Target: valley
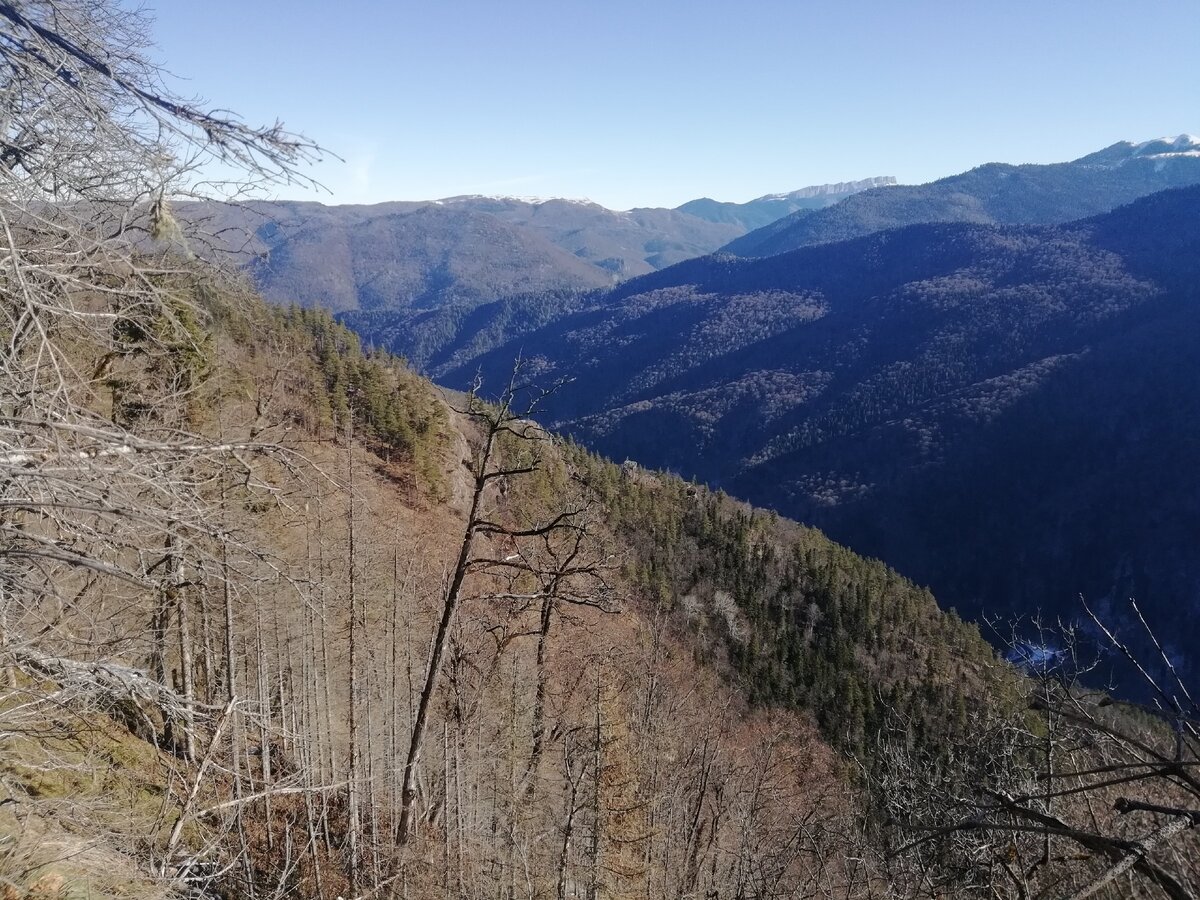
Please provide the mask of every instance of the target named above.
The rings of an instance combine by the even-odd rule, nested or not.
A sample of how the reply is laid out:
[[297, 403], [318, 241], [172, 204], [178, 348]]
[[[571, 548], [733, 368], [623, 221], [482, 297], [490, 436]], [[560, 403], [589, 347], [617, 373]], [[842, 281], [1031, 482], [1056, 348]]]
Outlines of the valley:
[[748, 261], [718, 253], [588, 295], [513, 297], [482, 306], [466, 317], [433, 312], [396, 323], [360, 316], [345, 319], [373, 339], [420, 359], [446, 384], [464, 387], [479, 371], [492, 380], [519, 354], [541, 367], [544, 377], [572, 379], [546, 409], [547, 421], [604, 454], [678, 472], [827, 530], [835, 538], [897, 567], [974, 620], [1042, 615], [1081, 616], [1080, 593], [1122, 619], [1133, 596], [1174, 636], [1178, 660], [1195, 638], [1193, 618], [1174, 598], [1193, 595], [1200, 578], [1187, 549], [1198, 534], [1188, 448], [1196, 446], [1195, 284], [1200, 218], [1196, 188], [1161, 192], [1099, 217], [1059, 226], [917, 225]]
[[[1074, 142], [1019, 108], [1023, 137], [993, 126], [1011, 96], [1032, 109], [1050, 89], [1034, 52], [996, 79], [1004, 22], [963, 7], [974, 32], [917, 7], [852, 16], [817, 9], [622, 8], [325, 9], [300, 2], [292, 16], [246, 4], [137, 8], [106, 0], [17, 0], [0, 14], [0, 900], [842, 900], [1200, 897], [1200, 662], [1196, 661], [1200, 523], [1200, 141], [1190, 136], [1114, 143], [1066, 163], [983, 164], [949, 177], [984, 132], [1027, 160]], [[199, 88], [224, 83], [252, 114], [286, 96], [346, 144], [342, 155], [266, 116], [265, 125], [198, 98]], [[1123, 13], [1121, 86], [1142, 84], [1139, 107], [1171, 92], [1174, 55], [1156, 55], [1148, 94], [1133, 16]], [[1071, 18], [1071, 41], [1056, 40], [1049, 6], [1020, 42], [1055, 38], [1055, 56], [1098, 38]], [[654, 205], [494, 195], [491, 190], [572, 193], [579, 184]], [[1118, 82], [1082, 65], [1078, 79], [1116, 117]], [[184, 85], [158, 56], [158, 37], [203, 78]]]

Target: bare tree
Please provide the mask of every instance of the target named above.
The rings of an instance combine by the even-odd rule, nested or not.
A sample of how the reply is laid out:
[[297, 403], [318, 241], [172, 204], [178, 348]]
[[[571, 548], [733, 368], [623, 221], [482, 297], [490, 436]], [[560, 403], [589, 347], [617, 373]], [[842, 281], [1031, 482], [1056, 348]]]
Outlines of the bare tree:
[[[223, 511], [227, 483], [238, 498], [277, 493], [255, 470], [251, 457], [283, 453], [269, 442], [204, 437], [194, 425], [211, 355], [206, 321], [216, 305], [237, 296], [218, 273], [191, 260], [189, 233], [173, 217], [170, 206], [182, 197], [234, 197], [265, 183], [308, 181], [301, 168], [319, 155], [316, 146], [276, 125], [258, 128], [177, 94], [149, 56], [146, 17], [109, 0], [16, 0], [0, 3], [0, 671], [24, 670], [31, 678], [9, 678], [0, 719], [6, 740], [66, 703], [115, 714], [137, 732], [190, 760], [199, 760], [198, 747], [213, 746], [181, 795], [167, 851], [178, 849], [180, 831], [194, 816], [220, 733], [239, 735], [238, 711], [222, 712], [208, 677], [202, 700], [194, 682], [192, 592], [209, 590], [260, 554], [231, 531]], [[229, 644], [226, 707], [234, 703], [235, 649]], [[180, 661], [173, 677], [166, 660], [171, 654]], [[200, 728], [213, 734], [199, 743]]]
[[[546, 466], [541, 450], [550, 442], [549, 434], [531, 419], [550, 392], [522, 382], [524, 366], [518, 361], [496, 404], [487, 404], [478, 396], [478, 384], [468, 397], [463, 413], [480, 428], [479, 443], [471, 465], [472, 494], [456, 561], [449, 574], [410, 735], [401, 788], [401, 804], [396, 832], [397, 842], [403, 845], [410, 836], [417, 793], [418, 769], [433, 700], [439, 684], [443, 661], [460, 603], [467, 598], [537, 606], [543, 610], [538, 635], [547, 630], [555, 602], [603, 605], [612, 598], [604, 573], [612, 561], [583, 553], [585, 544], [596, 537], [586, 501], [564, 507], [525, 527], [506, 522], [496, 501], [512, 480], [536, 474]], [[540, 737], [535, 736], [540, 756]]]
[[[137, 13], [102, 0], [31, 0], [0, 3], [0, 535], [0, 648], [12, 654], [29, 645], [35, 632], [52, 637], [74, 592], [97, 592], [102, 583], [118, 596], [159, 589], [151, 667], [158, 671], [170, 615], [187, 613], [178, 603], [185, 568], [199, 564], [223, 529], [202, 494], [218, 459], [271, 448], [201, 439], [189, 427], [189, 410], [205, 364], [204, 314], [211, 290], [177, 245], [186, 238], [169, 212], [172, 199], [220, 190], [206, 175], [212, 162], [244, 175], [241, 187], [266, 180], [303, 181], [299, 166], [315, 157], [316, 147], [278, 126], [256, 128], [175, 95], [145, 51], [147, 21]], [[166, 547], [156, 560], [145, 548]]]
[[879, 771], [889, 772], [878, 786], [902, 835], [894, 851], [897, 879], [928, 888], [953, 884], [960, 890], [985, 889], [1000, 897], [1166, 896], [1178, 900], [1193, 900], [1200, 891], [1200, 846], [1195, 829], [1200, 823], [1200, 710], [1135, 603], [1132, 610], [1160, 657], [1152, 667], [1084, 604], [1096, 635], [1135, 669], [1148, 702], [1116, 701], [1109, 692], [1087, 687], [1088, 676], [1094, 677], [1096, 657], [1083, 658], [1081, 636], [1077, 628], [1043, 629], [1033, 648], [1020, 641], [1027, 670], [1025, 712], [1007, 716], [991, 710], [978, 710], [967, 740], [951, 750], [954, 759], [913, 759], [896, 743], [880, 747]]

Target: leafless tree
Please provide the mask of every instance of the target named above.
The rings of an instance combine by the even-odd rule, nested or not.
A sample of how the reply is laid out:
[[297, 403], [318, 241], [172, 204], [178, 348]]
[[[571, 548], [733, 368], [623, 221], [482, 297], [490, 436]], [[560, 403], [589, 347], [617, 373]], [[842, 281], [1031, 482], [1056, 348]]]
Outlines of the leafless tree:
[[[178, 248], [186, 238], [169, 213], [172, 199], [218, 188], [206, 178], [212, 163], [243, 176], [241, 183], [303, 179], [299, 166], [316, 155], [316, 147], [278, 126], [256, 128], [177, 96], [145, 53], [147, 24], [141, 15], [103, 0], [33, 0], [0, 4], [0, 534], [0, 647], [10, 655], [30, 646], [35, 633], [51, 636], [71, 609], [74, 593], [158, 591], [161, 600], [152, 629], [160, 645], [170, 616], [187, 613], [179, 604], [180, 590], [222, 528], [202, 498], [218, 460], [271, 448], [199, 438], [190, 428], [189, 405], [203, 376], [207, 286]], [[153, 646], [152, 666], [162, 687], [161, 646]]]
[[[541, 611], [539, 633], [544, 661], [544, 642], [556, 603], [570, 603], [603, 607], [612, 602], [612, 593], [605, 576], [612, 559], [597, 558], [588, 546], [597, 533], [586, 501], [553, 510], [543, 520], [522, 525], [505, 521], [498, 500], [512, 480], [535, 475], [546, 467], [542, 449], [551, 442], [549, 434], [531, 419], [550, 392], [523, 382], [524, 367], [519, 361], [495, 405], [482, 401], [477, 388], [468, 395], [466, 407], [461, 412], [479, 428], [479, 443], [471, 460], [472, 492], [457, 559], [448, 576], [439, 620], [432, 640], [405, 761], [396, 839], [402, 846], [410, 837], [418, 784], [418, 770], [434, 698], [440, 680], [444, 657], [461, 601], [468, 599], [539, 607]], [[536, 753], [541, 753], [540, 735], [535, 735]]]
[[[4, 734], [19, 733], [68, 699], [117, 715], [138, 732], [196, 762], [199, 747], [238, 727], [220, 712], [235, 701], [233, 664], [227, 663], [228, 696], [221, 706], [209, 681], [201, 699], [195, 681], [193, 603], [257, 552], [231, 532], [221, 512], [227, 486], [241, 498], [277, 490], [257, 474], [250, 457], [281, 452], [268, 442], [204, 437], [194, 426], [208, 357], [206, 318], [233, 294], [213, 270], [192, 262], [187, 231], [173, 217], [170, 206], [182, 197], [235, 196], [264, 183], [307, 181], [302, 168], [320, 155], [314, 144], [275, 125], [259, 128], [179, 95], [147, 53], [148, 21], [141, 13], [107, 0], [20, 0], [0, 3], [0, 671], [30, 675], [5, 679]], [[212, 750], [181, 797], [180, 823], [193, 817]], [[180, 667], [173, 678], [166, 664], [169, 630], [177, 630]], [[177, 824], [165, 850], [175, 851], [183, 825]], [[201, 720], [213, 736], [196, 743]]]
[[1053, 897], [1140, 896], [1192, 900], [1200, 890], [1200, 839], [1200, 710], [1135, 603], [1132, 612], [1160, 656], [1152, 667], [1084, 604], [1084, 609], [1102, 645], [1125, 659], [1137, 674], [1147, 702], [1117, 701], [1109, 692], [1087, 686], [1095, 671], [1095, 657], [1083, 660], [1078, 628], [1043, 629], [1034, 649], [1025, 655], [1028, 671], [1024, 712], [1006, 716], [992, 710], [978, 710], [968, 739], [950, 751], [957, 759], [913, 759], [896, 743], [881, 748], [881, 794], [887, 798], [901, 835], [893, 854], [899, 876], [916, 887], [990, 891], [994, 897]]

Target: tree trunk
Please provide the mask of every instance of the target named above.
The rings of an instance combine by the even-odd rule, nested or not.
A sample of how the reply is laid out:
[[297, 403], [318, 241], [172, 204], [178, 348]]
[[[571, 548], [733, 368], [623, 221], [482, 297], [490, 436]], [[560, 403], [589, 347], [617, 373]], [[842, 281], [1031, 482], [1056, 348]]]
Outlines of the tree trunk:
[[348, 446], [349, 471], [348, 542], [349, 638], [349, 702], [348, 717], [349, 739], [347, 776], [348, 782], [348, 839], [351, 897], [358, 897], [360, 890], [360, 777], [360, 759], [358, 709], [359, 692], [358, 679], [358, 602], [356, 591], [356, 562], [354, 496], [355, 484], [353, 457], [353, 434], [352, 429]]
[[537, 773], [544, 750], [545, 728], [544, 722], [547, 685], [546, 656], [555, 600], [552, 595], [543, 599], [540, 620], [535, 667], [536, 678], [534, 702], [532, 713], [532, 736], [531, 751], [524, 778], [524, 793], [526, 800], [532, 797], [536, 787]]
[[431, 649], [425, 679], [413, 725], [401, 788], [401, 810], [396, 835], [396, 842], [403, 846], [409, 838], [416, 795], [416, 777], [433, 698], [439, 679], [443, 655], [461, 596], [464, 582], [469, 570], [483, 496], [488, 483], [487, 471], [497, 432], [492, 428], [489, 432], [478, 464], [471, 504], [452, 578], [444, 596], [443, 608]]
[[185, 701], [184, 742], [185, 756], [188, 762], [194, 765], [196, 761], [194, 714], [194, 706], [195, 696], [193, 678], [193, 660], [191, 644], [192, 639], [189, 619], [188, 604], [181, 595], [177, 600], [177, 617], [178, 621], [181, 680], [181, 692]]

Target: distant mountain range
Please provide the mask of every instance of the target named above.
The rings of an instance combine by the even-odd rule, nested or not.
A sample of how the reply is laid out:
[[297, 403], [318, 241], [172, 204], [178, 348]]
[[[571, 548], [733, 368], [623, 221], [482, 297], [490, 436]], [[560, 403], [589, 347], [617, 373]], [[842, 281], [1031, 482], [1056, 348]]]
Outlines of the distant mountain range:
[[1116, 610], [1134, 595], [1181, 648], [1200, 645], [1200, 621], [1190, 613], [1200, 592], [1200, 481], [1195, 467], [1200, 437], [1200, 186], [1155, 194], [1100, 217], [1055, 227], [927, 223], [754, 260], [714, 254], [590, 295], [520, 297], [481, 306], [452, 326], [432, 313], [391, 336], [427, 339], [439, 327], [456, 334], [428, 357], [444, 383], [465, 386], [477, 371], [498, 384], [518, 353], [540, 365], [543, 378], [572, 377], [547, 410], [547, 421], [603, 453], [677, 471], [818, 526], [861, 552], [881, 557], [970, 615], [1074, 611], [1079, 592]]
[[[727, 245], [722, 252], [764, 257], [799, 246], [834, 242], [920, 222], [962, 221], [980, 224], [1055, 224], [1104, 212], [1142, 196], [1170, 187], [1200, 183], [1200, 140], [1184, 135], [1135, 144], [1124, 141], [1070, 163], [1014, 166], [991, 164], [923, 186], [898, 186], [889, 178], [804, 189], [788, 195], [767, 196], [741, 205], [698, 200], [679, 207], [715, 218], [752, 218], [756, 204], [831, 202], [818, 209], [800, 209]], [[493, 304], [483, 291], [470, 298], [401, 306], [364, 304], [359, 311], [344, 314], [345, 322], [376, 341], [408, 355], [417, 367], [436, 375], [508, 339], [530, 333], [574, 308], [569, 296], [596, 288], [596, 279], [558, 277], [558, 284], [545, 291], [523, 284]]]
[[1138, 143], [1121, 142], [1071, 162], [1048, 165], [1012, 165], [992, 163], [924, 185], [891, 187], [860, 192], [818, 212], [801, 211], [779, 219], [728, 243], [724, 250], [743, 256], [768, 256], [807, 246], [850, 239], [879, 231], [922, 222], [968, 222], [980, 224], [1055, 224], [1101, 213], [1155, 191], [1200, 182], [1200, 139], [1187, 135]]
[[218, 237], [218, 248], [232, 254], [236, 264], [245, 268], [265, 297], [277, 303], [322, 307], [333, 311], [426, 308], [457, 302], [475, 302], [518, 291], [597, 288], [613, 284], [613, 276], [553, 243], [536, 230], [522, 228], [465, 206], [402, 202], [362, 206], [330, 206], [309, 202], [255, 202], [243, 204], [188, 204], [179, 211], [182, 216], [202, 221], [202, 229]]
[[[362, 314], [376, 327], [394, 333], [409, 316], [435, 317], [439, 334], [447, 335], [443, 318], [458, 319], [476, 305], [518, 294], [566, 293], [599, 289], [722, 249], [740, 256], [763, 256], [921, 222], [950, 221], [990, 224], [1059, 223], [1102, 212], [1157, 190], [1200, 182], [1200, 140], [1184, 135], [1137, 144], [1122, 142], [1069, 163], [1019, 166], [991, 164], [923, 186], [899, 186], [891, 176], [809, 187], [737, 204], [701, 198], [672, 209], [648, 208], [614, 211], [587, 201], [502, 197], [462, 196], [433, 201], [398, 201], [366, 206], [330, 206], [303, 202], [185, 205], [179, 212], [185, 217], [204, 218], [269, 299]], [[394, 322], [385, 321], [392, 311], [403, 314]]]
[[181, 215], [206, 219], [207, 231], [221, 235], [224, 249], [233, 251], [268, 299], [342, 311], [430, 310], [446, 306], [467, 306], [517, 293], [600, 288], [708, 253], [753, 228], [798, 210], [815, 210], [892, 179], [874, 178], [859, 182], [811, 187], [738, 204], [697, 199], [676, 209], [648, 208], [614, 211], [587, 201], [474, 196], [461, 196], [426, 202], [392, 202], [366, 206], [329, 206], [308, 202], [257, 202], [235, 205], [184, 205]]
[[867, 190], [897, 184], [894, 177], [884, 176], [849, 182], [809, 187], [788, 193], [766, 195], [742, 204], [721, 202], [706, 198], [690, 201], [676, 208], [676, 210], [708, 221], [733, 224], [747, 231], [760, 228], [790, 214], [815, 211], [835, 204], [854, 194]]

